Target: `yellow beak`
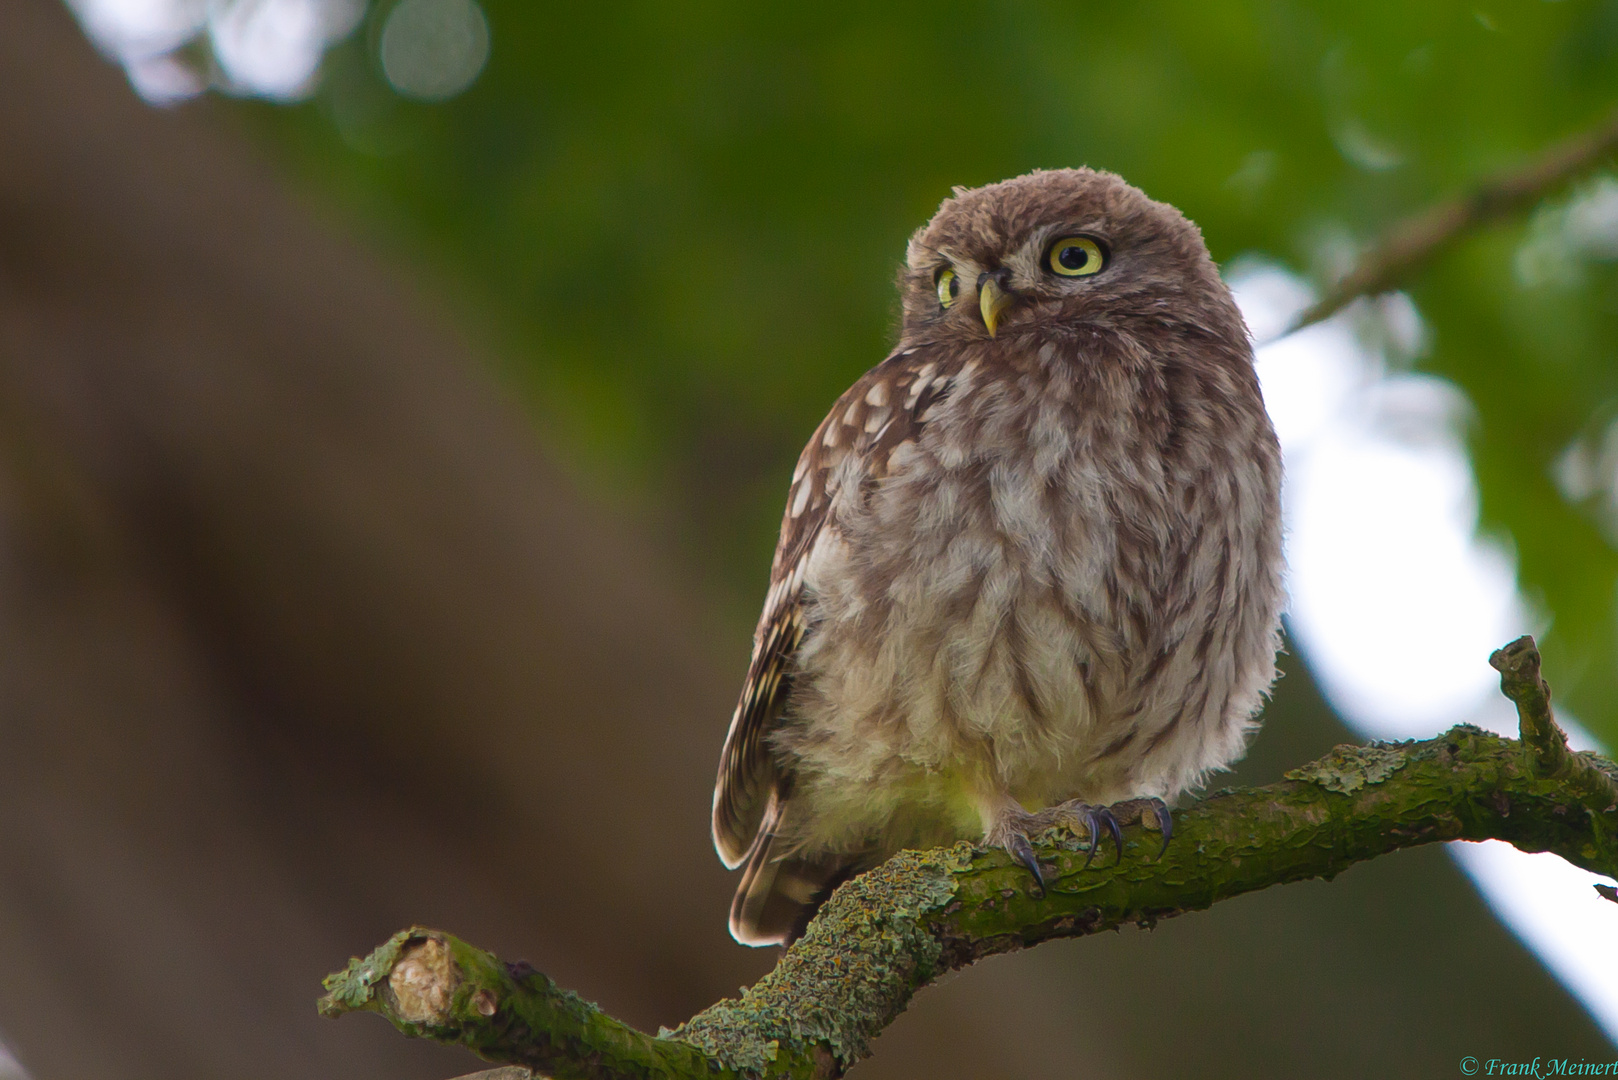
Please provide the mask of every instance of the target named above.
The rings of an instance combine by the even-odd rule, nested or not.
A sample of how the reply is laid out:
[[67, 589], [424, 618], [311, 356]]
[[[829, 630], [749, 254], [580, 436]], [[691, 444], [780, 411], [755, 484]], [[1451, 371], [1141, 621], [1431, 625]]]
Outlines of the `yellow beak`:
[[984, 323], [991, 337], [995, 335], [998, 321], [1001, 314], [1011, 302], [1012, 297], [1000, 287], [993, 277], [988, 277], [980, 284], [980, 308]]

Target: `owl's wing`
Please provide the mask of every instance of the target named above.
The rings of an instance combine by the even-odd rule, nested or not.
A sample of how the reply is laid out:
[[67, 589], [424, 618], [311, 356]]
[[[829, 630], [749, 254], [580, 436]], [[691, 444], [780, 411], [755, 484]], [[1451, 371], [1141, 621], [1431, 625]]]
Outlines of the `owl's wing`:
[[942, 365], [928, 358], [929, 348], [902, 349], [866, 374], [840, 398], [802, 452], [794, 472], [764, 608], [755, 634], [752, 661], [722, 752], [713, 804], [712, 830], [716, 848], [727, 868], [739, 867], [760, 839], [760, 826], [772, 801], [785, 800], [792, 782], [773, 757], [766, 742], [790, 695], [795, 654], [807, 631], [803, 578], [806, 567], [840, 497], [857, 497], [860, 486], [886, 475], [890, 454], [904, 442], [917, 438], [933, 407], [946, 398], [961, 372], [958, 365]]

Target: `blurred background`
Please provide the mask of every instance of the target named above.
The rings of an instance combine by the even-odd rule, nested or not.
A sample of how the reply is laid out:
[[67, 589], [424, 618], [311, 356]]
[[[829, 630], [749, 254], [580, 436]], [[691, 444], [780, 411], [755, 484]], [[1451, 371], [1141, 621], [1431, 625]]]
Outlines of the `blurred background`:
[[[706, 836], [712, 772], [746, 659], [793, 458], [830, 403], [892, 341], [902, 245], [953, 186], [1079, 163], [1115, 170], [1198, 221], [1263, 343], [1387, 225], [1438, 198], [1605, 121], [1618, 101], [1618, 0], [1342, 5], [1255, 0], [1143, 3], [561, 5], [501, 0], [11, 0], [0, 7], [0, 948], [0, 1076], [446, 1078], [478, 1067], [465, 1052], [403, 1039], [377, 1019], [318, 1020], [319, 977], [413, 921], [439, 926], [539, 968], [637, 1026], [671, 1025], [762, 974], [776, 954], [734, 946], [724, 928], [731, 885]], [[1618, 176], [1612, 161], [1525, 214], [1471, 236], [1391, 295], [1260, 350], [1261, 375], [1287, 454], [1292, 638], [1264, 730], [1230, 783], [1266, 782], [1341, 741], [1429, 735], [1460, 719], [1510, 728], [1486, 664], [1488, 650], [1531, 630], [1581, 745], [1618, 747]], [[1452, 1076], [1461, 1057], [1612, 1059], [1618, 1023], [1614, 910], [1560, 861], [1471, 845], [1414, 850], [1158, 926], [992, 960], [922, 994], [857, 1076]]]

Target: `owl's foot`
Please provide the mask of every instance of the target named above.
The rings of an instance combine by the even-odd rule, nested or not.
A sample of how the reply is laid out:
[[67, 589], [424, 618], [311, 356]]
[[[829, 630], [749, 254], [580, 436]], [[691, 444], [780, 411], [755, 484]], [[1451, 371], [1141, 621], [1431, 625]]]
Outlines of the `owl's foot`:
[[1122, 826], [1138, 823], [1145, 824], [1149, 816], [1164, 838], [1157, 857], [1162, 858], [1172, 834], [1172, 817], [1163, 799], [1154, 797], [1127, 800], [1107, 806], [1095, 806], [1076, 800], [1060, 804], [1041, 813], [1051, 816], [1053, 823], [1063, 823], [1075, 830], [1082, 824], [1089, 838], [1089, 851], [1085, 863], [1087, 869], [1101, 846], [1101, 830], [1105, 828], [1115, 847], [1117, 855], [1114, 865], [1122, 862]]
[[[1087, 869], [1101, 844], [1102, 828], [1106, 829], [1118, 850], [1118, 860], [1122, 859], [1122, 838], [1120, 821], [1110, 807], [1092, 805], [1075, 800], [1031, 814], [1015, 806], [1008, 806], [1000, 811], [985, 836], [986, 843], [1002, 848], [1031, 872], [1041, 895], [1047, 890], [1043, 870], [1029, 838], [1054, 826], [1063, 826], [1075, 832], [1083, 825], [1089, 838], [1089, 852], [1084, 865]], [[1135, 810], [1137, 821], [1140, 811]]]
[[1050, 816], [1052, 823], [1065, 825], [1077, 834], [1081, 825], [1088, 838], [1089, 846], [1084, 868], [1089, 867], [1102, 844], [1102, 829], [1105, 828], [1117, 851], [1116, 865], [1122, 858], [1122, 839], [1121, 822], [1110, 806], [1095, 806], [1076, 799], [1050, 808], [1043, 813]]
[[985, 844], [1000, 847], [1031, 872], [1041, 894], [1045, 891], [1046, 883], [1042, 869], [1029, 838], [1054, 824], [1048, 811], [1031, 815], [1012, 803], [1003, 807], [995, 815], [985, 834]]
[[1122, 826], [1149, 823], [1162, 833], [1163, 839], [1157, 858], [1165, 852], [1172, 833], [1172, 816], [1162, 798], [1149, 797], [1123, 801], [1109, 806], [1096, 806], [1075, 799], [1031, 814], [1014, 805], [1002, 808], [985, 835], [986, 843], [1003, 849], [1030, 871], [1042, 894], [1046, 885], [1044, 874], [1029, 837], [1059, 824], [1079, 833], [1081, 826], [1090, 843], [1084, 867], [1090, 866], [1102, 844], [1104, 835], [1111, 839], [1117, 854], [1114, 865], [1121, 863], [1123, 852]]
[[1045, 890], [1046, 884], [1041, 866], [1027, 836], [1018, 832], [1012, 834], [1005, 846], [1009, 853], [1031, 872], [1042, 896]]
[[1110, 808], [1121, 824], [1140, 823], [1147, 826], [1149, 815], [1152, 823], [1162, 835], [1162, 844], [1156, 857], [1160, 859], [1166, 851], [1173, 832], [1172, 814], [1163, 799], [1152, 797], [1128, 800], [1113, 804]]

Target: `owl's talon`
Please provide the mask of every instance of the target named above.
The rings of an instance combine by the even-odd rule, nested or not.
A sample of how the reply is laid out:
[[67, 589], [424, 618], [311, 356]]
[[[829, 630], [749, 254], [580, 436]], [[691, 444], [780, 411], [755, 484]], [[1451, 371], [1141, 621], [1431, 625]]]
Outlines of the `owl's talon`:
[[1101, 830], [1104, 826], [1114, 844], [1117, 852], [1117, 858], [1114, 865], [1121, 864], [1123, 853], [1123, 841], [1120, 821], [1109, 807], [1093, 807], [1087, 805], [1081, 808], [1082, 817], [1089, 831], [1090, 849], [1083, 868], [1088, 868], [1103, 843]]
[[1089, 849], [1083, 868], [1088, 870], [1099, 848], [1101, 824], [1099, 808], [1085, 805], [1079, 809], [1081, 816], [1087, 828], [1089, 840]]
[[1034, 877], [1041, 895], [1045, 893], [1046, 885], [1040, 864], [1028, 838], [1020, 832], [1015, 832], [1008, 838], [1007, 847], [1010, 854], [1030, 871]]
[[[1163, 833], [1163, 845], [1155, 857], [1162, 858], [1172, 834], [1172, 819], [1169, 809], [1162, 799], [1153, 796], [1119, 802], [1109, 806], [1095, 806], [1075, 800], [1043, 812], [1057, 821], [1064, 821], [1077, 833], [1082, 825], [1088, 837], [1089, 849], [1083, 868], [1088, 868], [1107, 837], [1111, 838], [1117, 853], [1115, 865], [1121, 864], [1124, 851], [1122, 826], [1138, 823], [1155, 827]], [[1152, 816], [1149, 822], [1146, 816], [1149, 812]]]
[[1160, 860], [1166, 852], [1171, 838], [1173, 829], [1171, 812], [1163, 800], [1155, 798], [1151, 800], [1151, 808], [1162, 836], [1162, 843], [1156, 858]]
[[1098, 812], [1098, 816], [1106, 827], [1115, 845], [1117, 857], [1114, 866], [1121, 864], [1123, 855], [1123, 840], [1121, 827], [1118, 819], [1108, 807], [1102, 807]]
[[[1166, 852], [1173, 830], [1171, 813], [1163, 799], [1156, 797], [1143, 797], [1114, 804], [1109, 808], [1122, 824], [1130, 824], [1138, 822], [1148, 827], [1155, 826], [1162, 834], [1162, 843], [1154, 858], [1160, 859]], [[1148, 813], [1152, 816], [1148, 823]]]

